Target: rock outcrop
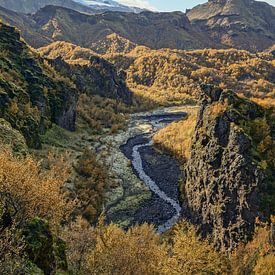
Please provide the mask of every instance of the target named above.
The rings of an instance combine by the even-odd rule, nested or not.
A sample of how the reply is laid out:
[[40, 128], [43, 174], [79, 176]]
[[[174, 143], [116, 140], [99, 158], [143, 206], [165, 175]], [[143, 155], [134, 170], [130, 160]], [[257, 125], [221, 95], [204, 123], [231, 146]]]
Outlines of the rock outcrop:
[[51, 123], [55, 123], [64, 128], [71, 131], [75, 131], [76, 108], [77, 94], [70, 82], [63, 79], [42, 59], [25, 44], [21, 39], [18, 31], [14, 28], [1, 23], [0, 26], [0, 42], [1, 56], [0, 69], [1, 73], [0, 80], [0, 116], [10, 123], [12, 127], [20, 131], [23, 135], [29, 147], [38, 148], [41, 146], [40, 135], [45, 133], [46, 130], [51, 127]]
[[230, 91], [225, 91], [208, 86], [203, 86], [202, 104], [198, 114], [197, 123], [191, 147], [191, 156], [186, 165], [185, 172], [185, 190], [184, 199], [195, 218], [195, 222], [201, 226], [202, 233], [206, 235], [210, 234], [214, 242], [219, 248], [232, 250], [240, 241], [246, 241], [253, 233], [256, 216], [263, 217], [263, 209], [274, 212], [275, 207], [271, 205], [267, 206], [266, 202], [275, 198], [274, 184], [274, 118], [272, 112], [264, 109], [256, 104], [238, 97]]
[[66, 77], [69, 77], [76, 86], [80, 94], [81, 93], [85, 93], [90, 96], [98, 95], [102, 97], [114, 99], [128, 104], [132, 104], [132, 92], [127, 87], [125, 83], [126, 74], [122, 69], [118, 72], [114, 65], [102, 58], [92, 51], [88, 49], [82, 48], [73, 44], [65, 42], [55, 42], [46, 47], [38, 49], [38, 52], [50, 62], [55, 68], [58, 71]]

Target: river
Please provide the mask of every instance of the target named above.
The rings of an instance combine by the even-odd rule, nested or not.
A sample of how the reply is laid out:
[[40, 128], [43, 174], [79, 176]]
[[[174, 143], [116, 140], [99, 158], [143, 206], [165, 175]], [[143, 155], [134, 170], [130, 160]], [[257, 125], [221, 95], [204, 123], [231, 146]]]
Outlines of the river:
[[156, 115], [142, 116], [138, 117], [135, 119], [145, 121], [151, 125], [151, 131], [145, 134], [140, 134], [129, 139], [126, 143], [121, 146], [121, 149], [125, 156], [131, 160], [132, 168], [141, 181], [147, 186], [148, 186], [152, 193], [152, 197], [144, 202], [136, 212], [134, 219], [136, 223], [146, 222], [155, 224], [159, 233], [162, 233], [170, 229], [180, 219], [182, 210], [178, 198], [179, 198], [178, 183], [181, 176], [180, 166], [176, 159], [169, 155], [155, 149], [153, 145], [152, 136], [155, 132], [172, 122], [179, 120], [185, 117], [187, 113], [181, 112], [175, 112], [171, 113], [165, 113]]

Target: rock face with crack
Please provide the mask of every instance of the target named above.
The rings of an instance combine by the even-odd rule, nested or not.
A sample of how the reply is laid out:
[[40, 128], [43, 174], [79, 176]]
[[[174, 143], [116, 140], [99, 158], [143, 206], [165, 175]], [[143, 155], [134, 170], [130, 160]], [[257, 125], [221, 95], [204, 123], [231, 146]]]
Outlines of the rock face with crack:
[[[205, 85], [200, 109], [191, 148], [191, 156], [185, 168], [185, 199], [196, 220], [195, 222], [201, 225], [202, 233], [211, 235], [216, 246], [226, 249], [233, 249], [238, 242], [247, 240], [253, 231], [256, 217], [264, 215], [261, 210], [268, 193], [273, 195], [274, 187], [271, 183], [275, 179], [269, 176], [274, 172], [274, 166], [263, 151], [268, 150], [274, 153], [274, 140], [272, 140], [272, 131], [274, 134], [274, 126], [269, 112], [252, 102], [239, 98], [231, 92], [213, 88]], [[270, 141], [265, 149], [260, 148], [262, 138], [260, 136], [263, 131], [268, 131]], [[259, 125], [264, 125], [261, 131], [256, 130], [263, 126]], [[269, 163], [267, 167], [262, 162]]]

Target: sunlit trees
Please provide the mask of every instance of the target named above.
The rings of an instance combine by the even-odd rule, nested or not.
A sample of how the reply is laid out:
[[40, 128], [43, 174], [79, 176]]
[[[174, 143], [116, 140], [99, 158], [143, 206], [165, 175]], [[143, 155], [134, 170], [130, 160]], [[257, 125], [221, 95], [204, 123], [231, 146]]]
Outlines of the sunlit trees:
[[112, 224], [106, 227], [99, 226], [97, 236], [95, 248], [91, 254], [88, 262], [89, 270], [91, 274], [151, 274], [163, 274], [163, 268], [167, 251], [165, 245], [161, 244], [160, 236], [156, 234], [153, 227], [145, 224], [140, 226], [133, 227], [126, 232], [119, 228], [117, 225]]
[[96, 241], [96, 229], [89, 224], [86, 220], [81, 217], [77, 217], [76, 221], [71, 223], [65, 227], [62, 233], [62, 236], [66, 242], [67, 250], [67, 258], [69, 263], [69, 267], [71, 271], [72, 271], [76, 274], [87, 273], [87, 258], [92, 251], [95, 247]]
[[11, 152], [5, 151], [0, 153], [0, 196], [1, 210], [9, 212], [14, 225], [15, 224], [21, 225], [24, 221], [25, 222], [36, 216], [49, 220], [52, 225], [59, 225], [60, 221], [69, 213], [72, 208], [73, 204], [65, 200], [65, 195], [61, 190], [68, 176], [68, 172], [63, 163], [62, 160], [56, 161], [50, 170], [43, 170], [38, 163], [29, 157], [22, 159], [12, 156]]
[[[36, 220], [48, 225], [48, 233], [43, 240], [46, 242], [52, 233], [57, 234], [60, 228], [60, 224], [62, 220], [66, 220], [72, 211], [74, 206], [74, 202], [67, 200], [66, 195], [62, 190], [64, 183], [68, 176], [68, 171], [62, 158], [56, 159], [49, 155], [49, 165], [48, 169], [44, 169], [35, 161], [30, 157], [23, 158], [13, 156], [10, 150], [3, 149], [0, 153], [0, 269], [8, 274], [16, 274], [29, 273], [24, 269], [29, 268], [27, 253], [26, 249], [30, 243], [25, 239], [24, 230]], [[28, 235], [30, 242], [39, 243], [34, 234], [41, 234], [37, 231], [29, 230]], [[36, 247], [32, 247], [37, 253], [39, 249], [39, 245]], [[53, 250], [53, 243], [47, 246]], [[40, 255], [44, 252], [39, 251]]]
[[274, 274], [275, 272], [275, 253], [273, 253], [261, 258], [258, 260], [256, 265], [254, 269], [255, 274], [259, 275]]
[[214, 246], [210, 244], [207, 240], [201, 238], [197, 235], [195, 227], [184, 222], [175, 229], [173, 242], [174, 242], [172, 249], [172, 256], [167, 259], [166, 273], [169, 274], [226, 274], [230, 272], [230, 266], [229, 261], [224, 254], [215, 250]]
[[155, 144], [159, 147], [173, 154], [181, 161], [185, 161], [189, 158], [190, 154], [191, 141], [194, 130], [195, 129], [197, 113], [198, 109], [196, 108], [187, 108], [188, 116], [187, 118], [178, 122], [171, 123], [166, 127], [158, 131], [153, 137]]

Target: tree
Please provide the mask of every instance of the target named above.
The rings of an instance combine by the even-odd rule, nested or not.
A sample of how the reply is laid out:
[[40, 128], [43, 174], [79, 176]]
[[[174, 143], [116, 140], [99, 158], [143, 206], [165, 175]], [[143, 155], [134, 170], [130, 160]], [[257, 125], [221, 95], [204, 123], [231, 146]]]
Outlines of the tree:
[[166, 266], [166, 274], [225, 274], [230, 273], [229, 262], [225, 256], [221, 252], [217, 252], [212, 244], [211, 244], [205, 239], [201, 239], [196, 233], [195, 227], [184, 222], [177, 226], [174, 232], [173, 244], [172, 251], [172, 257], [168, 258]]
[[67, 254], [69, 265], [69, 269], [73, 271], [74, 273], [78, 274], [87, 273], [87, 257], [92, 251], [95, 247], [96, 241], [96, 232], [95, 228], [90, 225], [86, 220], [79, 216], [75, 221], [66, 226], [62, 234], [64, 240], [65, 240], [67, 247]]
[[52, 226], [59, 226], [61, 221], [66, 215], [70, 213], [75, 203], [66, 200], [66, 196], [62, 189], [64, 183], [68, 176], [68, 171], [65, 167], [62, 159], [54, 161], [54, 165], [48, 170], [43, 170], [40, 165], [30, 157], [25, 158], [15, 157], [9, 150], [0, 151], [0, 208], [3, 214], [11, 219], [10, 223], [17, 227], [21, 227], [23, 223], [29, 222], [32, 218], [37, 216], [48, 220]]
[[97, 236], [95, 249], [92, 252], [88, 260], [88, 267], [91, 274], [123, 274], [128, 275], [133, 274], [163, 274], [163, 267], [167, 253], [167, 249], [165, 245], [161, 244], [160, 237], [155, 231], [153, 226], [145, 224], [140, 226], [136, 226], [130, 229], [126, 232], [121, 229], [116, 225], [112, 224], [108, 226], [99, 225], [97, 230]]

